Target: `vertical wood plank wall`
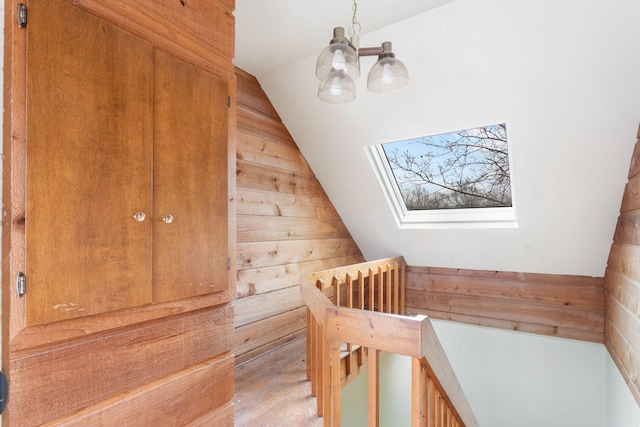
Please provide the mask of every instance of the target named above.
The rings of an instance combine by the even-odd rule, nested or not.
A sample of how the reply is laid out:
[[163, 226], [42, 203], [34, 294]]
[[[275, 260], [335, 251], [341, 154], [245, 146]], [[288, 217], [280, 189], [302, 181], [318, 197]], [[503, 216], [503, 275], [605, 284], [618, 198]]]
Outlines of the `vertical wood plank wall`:
[[628, 176], [629, 180], [625, 188], [618, 221], [604, 279], [605, 291], [605, 304], [604, 342], [610, 354], [623, 376], [636, 400], [640, 405], [640, 128], [637, 135], [638, 141], [635, 147]]
[[304, 334], [306, 313], [299, 291], [299, 276], [310, 272], [364, 261], [362, 254], [256, 79], [244, 71], [237, 69], [237, 187], [237, 299], [235, 303], [235, 349], [236, 363], [240, 364]]

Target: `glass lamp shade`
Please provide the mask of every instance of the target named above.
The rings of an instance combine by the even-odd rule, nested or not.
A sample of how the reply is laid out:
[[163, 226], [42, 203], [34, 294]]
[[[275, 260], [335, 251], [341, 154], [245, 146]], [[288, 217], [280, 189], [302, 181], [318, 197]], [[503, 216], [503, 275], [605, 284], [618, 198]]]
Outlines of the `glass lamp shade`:
[[318, 91], [318, 96], [322, 101], [330, 103], [346, 103], [354, 100], [356, 96], [356, 90], [354, 80], [344, 71], [339, 71], [333, 70], [320, 83]]
[[371, 69], [368, 75], [367, 88], [371, 91], [377, 93], [392, 92], [407, 86], [409, 82], [408, 71], [404, 64], [400, 61], [393, 57], [383, 57], [377, 61]]
[[360, 75], [360, 68], [358, 55], [354, 48], [347, 43], [335, 42], [324, 48], [318, 57], [316, 64], [316, 75], [318, 79], [323, 80], [327, 75], [333, 71], [343, 71], [353, 80], [357, 79]]

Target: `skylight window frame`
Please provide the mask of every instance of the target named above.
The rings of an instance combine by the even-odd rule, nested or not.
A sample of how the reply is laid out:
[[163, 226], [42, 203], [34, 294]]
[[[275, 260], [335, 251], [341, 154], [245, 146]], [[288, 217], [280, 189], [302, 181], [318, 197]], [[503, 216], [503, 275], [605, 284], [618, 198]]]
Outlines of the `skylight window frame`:
[[440, 229], [465, 228], [476, 229], [499, 228], [517, 228], [516, 201], [513, 174], [511, 143], [508, 138], [507, 144], [510, 172], [510, 176], [512, 203], [512, 207], [497, 207], [421, 210], [408, 210], [382, 146], [385, 143], [364, 147], [378, 181], [396, 222], [400, 229]]

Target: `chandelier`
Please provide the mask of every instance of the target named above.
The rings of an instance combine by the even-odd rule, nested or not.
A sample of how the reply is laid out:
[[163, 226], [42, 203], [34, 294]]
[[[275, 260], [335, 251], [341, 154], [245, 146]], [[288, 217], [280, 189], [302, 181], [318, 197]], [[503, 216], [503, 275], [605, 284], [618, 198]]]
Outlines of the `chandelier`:
[[383, 42], [380, 47], [359, 48], [359, 32], [361, 27], [356, 17], [357, 7], [356, 1], [354, 0], [352, 22], [349, 28], [350, 39], [345, 38], [345, 31], [343, 27], [336, 27], [333, 31], [333, 37], [328, 46], [323, 49], [318, 57], [316, 64], [316, 75], [320, 82], [317, 96], [323, 101], [331, 103], [346, 103], [354, 100], [356, 96], [355, 80], [360, 76], [360, 64], [359, 57], [364, 56], [378, 56], [378, 59], [369, 72], [367, 82], [367, 89], [376, 93], [392, 92], [407, 86], [409, 82], [407, 69], [403, 63], [397, 59], [392, 51], [392, 44], [388, 41]]

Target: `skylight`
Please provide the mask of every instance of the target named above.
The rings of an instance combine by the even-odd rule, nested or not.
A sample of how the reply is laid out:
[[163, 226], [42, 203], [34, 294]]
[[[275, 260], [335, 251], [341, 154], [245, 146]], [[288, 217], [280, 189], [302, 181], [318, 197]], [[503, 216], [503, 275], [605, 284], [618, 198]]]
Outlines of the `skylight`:
[[507, 125], [497, 124], [442, 134], [419, 137], [368, 147], [368, 154], [399, 226], [403, 228], [427, 228], [470, 227], [477, 228], [500, 227], [517, 227], [516, 222], [507, 136]]

